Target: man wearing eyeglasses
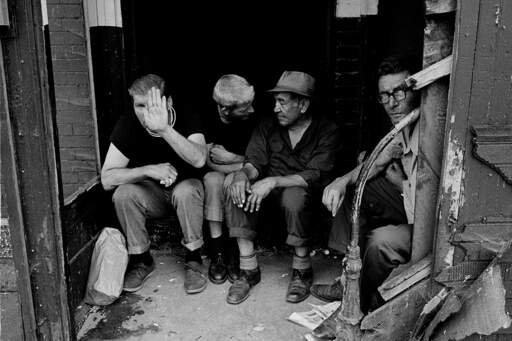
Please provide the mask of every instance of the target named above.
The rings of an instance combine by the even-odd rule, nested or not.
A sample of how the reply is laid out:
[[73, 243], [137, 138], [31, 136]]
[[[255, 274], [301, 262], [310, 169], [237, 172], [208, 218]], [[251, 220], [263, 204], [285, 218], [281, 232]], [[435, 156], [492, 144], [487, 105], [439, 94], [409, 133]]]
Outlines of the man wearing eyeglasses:
[[255, 124], [253, 102], [255, 94], [254, 87], [247, 82], [243, 77], [232, 74], [221, 76], [214, 87], [213, 98], [217, 106], [217, 116], [210, 118], [207, 133], [208, 150], [207, 165], [211, 171], [206, 174], [203, 179], [205, 190], [204, 218], [208, 221], [211, 237], [210, 246], [211, 260], [208, 273], [211, 283], [222, 284], [228, 279], [231, 283], [238, 278], [238, 257], [236, 245], [232, 245], [222, 238], [222, 225], [224, 217], [224, 194], [226, 187], [230, 184], [233, 177], [233, 172], [241, 170], [244, 159], [244, 154]]
[[[359, 245], [362, 246], [363, 264], [361, 279], [361, 304], [363, 311], [372, 310], [382, 304], [382, 299], [378, 293], [377, 289], [396, 266], [408, 262], [410, 255], [412, 226], [414, 219], [414, 198], [416, 182], [416, 168], [418, 152], [418, 124], [414, 123], [406, 128], [386, 147], [377, 160], [363, 194], [360, 215], [361, 231]], [[388, 58], [381, 63], [378, 70], [378, 100], [394, 126], [408, 114], [419, 108], [419, 94], [403, 87], [404, 81], [411, 73], [411, 69], [398, 59]], [[324, 189], [322, 201], [334, 218], [328, 246], [345, 253], [350, 240], [351, 225], [350, 220], [354, 185], [362, 167], [360, 164], [352, 171], [336, 179]], [[314, 285], [311, 289], [313, 295], [327, 301], [342, 300], [343, 288], [338, 278], [332, 285]]]

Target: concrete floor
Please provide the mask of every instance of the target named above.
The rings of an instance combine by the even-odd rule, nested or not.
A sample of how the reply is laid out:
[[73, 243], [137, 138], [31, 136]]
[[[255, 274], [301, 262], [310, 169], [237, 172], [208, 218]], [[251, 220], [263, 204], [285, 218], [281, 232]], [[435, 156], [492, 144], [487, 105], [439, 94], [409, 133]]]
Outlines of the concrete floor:
[[[171, 253], [159, 251], [154, 253], [157, 267], [155, 272], [147, 281], [143, 289], [133, 294], [124, 294], [113, 304], [104, 308], [94, 307], [90, 310], [77, 336], [80, 341], [99, 340], [203, 340], [208, 341], [223, 340], [250, 340], [259, 341], [304, 340], [304, 335], [308, 333], [308, 329], [286, 319], [293, 312], [312, 310], [310, 304], [323, 304], [323, 302], [311, 296], [306, 300], [298, 304], [287, 303], [284, 299], [290, 276], [291, 255], [286, 250], [260, 251], [258, 257], [262, 271], [262, 282], [252, 289], [250, 297], [239, 305], [229, 305], [225, 300], [230, 282], [219, 285], [208, 283], [208, 287], [201, 294], [187, 295], [183, 288], [183, 269], [182, 258]], [[324, 283], [330, 282], [340, 271], [340, 259], [317, 252], [313, 259], [313, 265], [315, 272], [315, 282]]]

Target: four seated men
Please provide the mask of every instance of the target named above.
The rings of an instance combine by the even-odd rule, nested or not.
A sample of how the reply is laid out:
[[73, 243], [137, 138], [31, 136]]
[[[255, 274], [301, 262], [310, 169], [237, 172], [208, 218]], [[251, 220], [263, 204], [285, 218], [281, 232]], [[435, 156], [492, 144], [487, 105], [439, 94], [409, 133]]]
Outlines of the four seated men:
[[[331, 285], [312, 285], [313, 273], [308, 248], [314, 225], [312, 218], [314, 203], [318, 202], [323, 189], [322, 202], [334, 217], [329, 246], [344, 253], [350, 236], [351, 188], [360, 170], [360, 166], [323, 188], [331, 173], [340, 141], [337, 126], [313, 110], [315, 79], [306, 72], [285, 71], [273, 89], [267, 90], [275, 96], [274, 116], [263, 118], [257, 124], [253, 112], [254, 89], [242, 76], [224, 75], [215, 84], [213, 95], [218, 114], [204, 134], [199, 118], [190, 112], [176, 114], [171, 98], [165, 98], [165, 82], [158, 76], [149, 74], [134, 81], [128, 91], [132, 97], [134, 113], [121, 117], [111, 136], [111, 142], [101, 174], [101, 180], [106, 191], [114, 189], [113, 200], [117, 216], [126, 236], [130, 261], [125, 277], [124, 290], [137, 291], [155, 268], [149, 249], [150, 244], [145, 225], [147, 219], [167, 216], [172, 208], [176, 211], [183, 234], [182, 243], [186, 250], [184, 290], [189, 294], [201, 292], [207, 285], [199, 250], [203, 244], [202, 227], [204, 218], [208, 223], [211, 239], [211, 259], [208, 277], [214, 283], [221, 284], [228, 278], [232, 283], [227, 295], [227, 303], [238, 304], [247, 299], [253, 286], [260, 282], [261, 274], [255, 252], [254, 241], [258, 233], [257, 220], [270, 207], [278, 208], [284, 218], [287, 234], [286, 243], [293, 247], [292, 274], [286, 295], [286, 302], [295, 303], [305, 300], [311, 293], [324, 300], [341, 300], [343, 289], [338, 281]], [[413, 221], [416, 162], [418, 150], [418, 125], [401, 133], [384, 151], [377, 162], [363, 197], [361, 243], [363, 247], [362, 293], [364, 310], [373, 309], [381, 303], [376, 289], [396, 266], [407, 261], [410, 254], [411, 225]], [[418, 106], [418, 95], [399, 86], [411, 71], [395, 59], [387, 59], [379, 68], [379, 100], [394, 125]], [[227, 265], [221, 225], [225, 221], [230, 237], [237, 241], [239, 255], [238, 264]], [[200, 182], [197, 170], [206, 166], [209, 170]]]

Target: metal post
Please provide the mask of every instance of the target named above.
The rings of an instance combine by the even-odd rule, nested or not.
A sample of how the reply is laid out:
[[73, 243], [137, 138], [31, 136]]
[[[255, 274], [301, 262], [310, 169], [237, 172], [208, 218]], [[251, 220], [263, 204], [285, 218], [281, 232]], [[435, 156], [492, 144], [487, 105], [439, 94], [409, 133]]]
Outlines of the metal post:
[[379, 155], [382, 151], [394, 138], [398, 133], [418, 119], [419, 115], [419, 110], [415, 110], [401, 120], [377, 145], [364, 164], [359, 174], [356, 184], [355, 195], [353, 201], [351, 221], [352, 222], [351, 241], [344, 263], [344, 272], [346, 279], [341, 308], [337, 318], [336, 335], [338, 341], [351, 341], [360, 340], [362, 335], [359, 324], [363, 316], [360, 307], [360, 294], [359, 281], [362, 264], [358, 243], [359, 237], [359, 215], [362, 196], [370, 171]]

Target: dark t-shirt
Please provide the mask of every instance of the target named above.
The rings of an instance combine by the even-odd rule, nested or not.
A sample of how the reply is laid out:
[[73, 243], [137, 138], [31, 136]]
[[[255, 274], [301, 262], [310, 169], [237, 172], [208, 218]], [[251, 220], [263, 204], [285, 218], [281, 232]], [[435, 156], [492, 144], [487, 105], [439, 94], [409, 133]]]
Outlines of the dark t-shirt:
[[218, 114], [210, 116], [207, 127], [205, 130], [205, 136], [207, 144], [211, 143], [223, 145], [225, 149], [235, 154], [243, 156], [245, 153], [246, 148], [256, 124], [257, 119], [254, 112], [248, 119], [241, 121], [234, 121], [228, 124], [223, 123], [218, 116]]
[[[121, 116], [116, 125], [109, 139], [121, 152], [125, 156], [129, 159], [128, 167], [132, 168], [146, 165], [163, 163], [168, 162], [177, 169], [179, 179], [197, 176], [197, 170], [179, 157], [174, 150], [163, 138], [150, 136], [140, 123], [133, 111], [130, 114]], [[201, 124], [198, 115], [177, 111], [177, 117], [174, 129], [186, 138], [195, 133], [203, 133]]]

